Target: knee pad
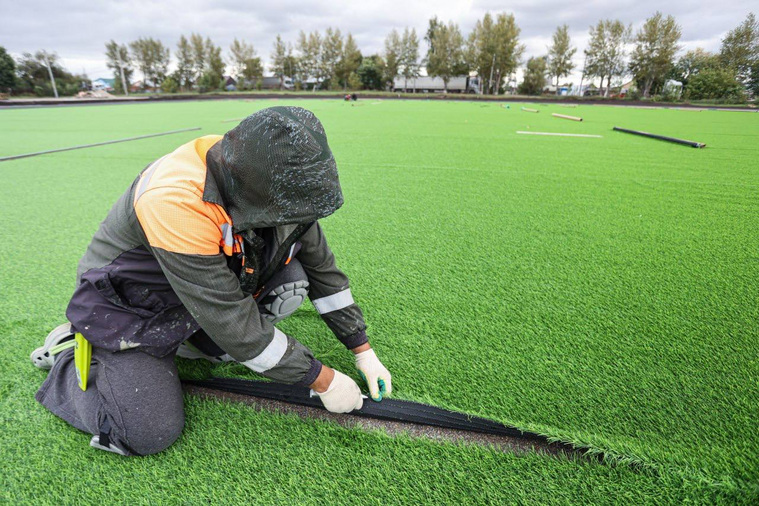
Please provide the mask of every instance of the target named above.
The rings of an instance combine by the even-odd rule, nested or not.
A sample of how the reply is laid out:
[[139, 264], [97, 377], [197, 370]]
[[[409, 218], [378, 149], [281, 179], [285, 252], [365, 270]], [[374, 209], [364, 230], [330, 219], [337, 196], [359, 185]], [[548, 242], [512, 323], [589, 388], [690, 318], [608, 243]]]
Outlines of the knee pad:
[[261, 302], [261, 306], [266, 310], [261, 312], [264, 317], [273, 324], [275, 324], [294, 313], [307, 297], [308, 293], [309, 284], [307, 280], [297, 280], [277, 286], [268, 292]]
[[267, 284], [273, 287], [257, 300], [262, 315], [274, 325], [296, 311], [307, 297], [309, 285], [308, 278], [301, 264], [297, 258], [293, 258], [290, 263], [272, 277]]

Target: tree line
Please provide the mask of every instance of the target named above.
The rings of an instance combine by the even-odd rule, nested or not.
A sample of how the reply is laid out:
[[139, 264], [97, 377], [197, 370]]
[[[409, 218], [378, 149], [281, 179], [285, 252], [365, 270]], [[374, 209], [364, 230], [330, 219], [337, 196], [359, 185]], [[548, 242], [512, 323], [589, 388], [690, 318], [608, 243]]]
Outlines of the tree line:
[[58, 54], [42, 50], [32, 53], [23, 53], [21, 57], [14, 59], [7, 52], [4, 47], [0, 46], [0, 93], [34, 94], [38, 96], [69, 96], [75, 94], [86, 86], [88, 82], [86, 76], [71, 74], [60, 64]]
[[[300, 32], [295, 41], [285, 41], [278, 33], [269, 56], [269, 69], [284, 88], [285, 78], [292, 78], [298, 87], [313, 89], [351, 89], [386, 90], [400, 80], [404, 89], [425, 69], [428, 76], [441, 78], [446, 89], [452, 77], [477, 73], [482, 94], [513, 92], [531, 95], [543, 93], [550, 82], [558, 94], [561, 81], [577, 69], [581, 72], [580, 90], [589, 85], [607, 97], [628, 77], [635, 81], [634, 93], [645, 98], [667, 92], [667, 82], [674, 80], [682, 83], [683, 97], [693, 99], [741, 99], [747, 91], [759, 94], [759, 25], [753, 13], [723, 38], [719, 52], [713, 53], [697, 48], [679, 56], [681, 29], [674, 17], [657, 12], [646, 20], [637, 31], [617, 19], [601, 20], [589, 28], [589, 44], [584, 50], [582, 68], [575, 68], [576, 47], [571, 42], [568, 25], [558, 26], [544, 55], [523, 59], [525, 47], [520, 41], [521, 31], [512, 13], [486, 13], [466, 36], [455, 22], [431, 18], [422, 39], [427, 44], [426, 53], [422, 54], [420, 37], [414, 28], [394, 29], [385, 37], [383, 48], [380, 53], [364, 56], [351, 33], [343, 34], [339, 28], [328, 28], [324, 31]], [[115, 90], [127, 92], [139, 74], [142, 88], [160, 89], [166, 92], [198, 90], [202, 92], [223, 88], [225, 84], [224, 74], [229, 68], [239, 90], [261, 88], [265, 66], [253, 45], [235, 38], [226, 53], [208, 37], [193, 33], [179, 38], [173, 53], [176, 69], [169, 73], [171, 50], [159, 40], [150, 37], [140, 38], [127, 44], [111, 40], [105, 46], [106, 65], [114, 72]], [[55, 53], [43, 51], [33, 54], [26, 53], [16, 62], [0, 48], [0, 87], [43, 95], [70, 93], [86, 78], [67, 73], [60, 65]], [[516, 85], [516, 72], [524, 63], [524, 79]], [[62, 90], [55, 90], [55, 82], [61, 83]]]
[[[719, 52], [713, 53], [700, 48], [688, 51], [679, 57], [681, 30], [674, 17], [657, 12], [646, 20], [634, 34], [631, 25], [626, 25], [620, 20], [601, 20], [589, 29], [589, 43], [584, 52], [582, 80], [599, 81], [598, 89], [606, 96], [610, 96], [615, 82], [620, 84], [623, 78], [630, 76], [635, 85], [633, 98], [659, 95], [676, 92], [684, 99], [724, 99], [732, 101], [744, 101], [746, 91], [759, 96], [759, 23], [751, 12], [740, 25], [729, 31], [722, 40]], [[524, 94], [539, 94], [544, 87], [547, 76], [555, 79], [557, 93], [560, 79], [569, 75], [574, 68], [572, 59], [577, 49], [571, 46], [567, 25], [557, 27], [546, 56], [530, 58], [527, 62], [524, 80], [517, 90]], [[679, 90], [665, 86], [671, 80], [681, 83], [683, 88]]]

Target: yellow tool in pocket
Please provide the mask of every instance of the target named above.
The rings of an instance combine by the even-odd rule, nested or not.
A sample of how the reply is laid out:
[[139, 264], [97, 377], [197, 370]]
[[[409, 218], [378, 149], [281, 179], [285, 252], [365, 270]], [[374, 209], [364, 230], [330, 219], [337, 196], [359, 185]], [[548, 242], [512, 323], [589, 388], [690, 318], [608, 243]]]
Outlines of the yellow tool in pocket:
[[81, 333], [75, 333], [75, 339], [74, 360], [78, 383], [80, 387], [83, 391], [86, 391], [91, 362], [92, 352], [92, 346], [84, 337]]

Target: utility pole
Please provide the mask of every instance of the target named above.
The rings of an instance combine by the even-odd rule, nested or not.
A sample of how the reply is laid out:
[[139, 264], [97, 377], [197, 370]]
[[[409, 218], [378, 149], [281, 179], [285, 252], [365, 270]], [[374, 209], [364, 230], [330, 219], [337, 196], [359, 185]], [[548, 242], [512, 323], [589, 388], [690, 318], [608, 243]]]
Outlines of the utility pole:
[[492, 86], [493, 74], [495, 63], [495, 54], [494, 52], [491, 66], [489, 79], [488, 84], [488, 91], [492, 93]]
[[53, 89], [55, 98], [59, 98], [55, 81], [54, 76], [52, 72], [50, 61], [47, 52], [43, 51], [41, 53], [44, 59], [47, 68]]
[[120, 72], [122, 88], [126, 96], [129, 96], [126, 80], [125, 81], [125, 76], [123, 62], [121, 59], [120, 54], [118, 60]]

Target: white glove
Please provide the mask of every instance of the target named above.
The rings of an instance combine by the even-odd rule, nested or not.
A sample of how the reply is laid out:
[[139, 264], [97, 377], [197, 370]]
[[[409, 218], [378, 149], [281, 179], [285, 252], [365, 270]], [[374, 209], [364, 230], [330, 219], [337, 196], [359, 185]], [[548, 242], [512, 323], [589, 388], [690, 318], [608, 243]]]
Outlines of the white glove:
[[391, 376], [389, 372], [378, 359], [374, 350], [370, 349], [363, 352], [356, 354], [356, 367], [368, 386], [371, 398], [375, 401], [381, 401], [383, 397], [391, 396], [392, 390]]
[[363, 399], [360, 389], [354, 380], [339, 371], [335, 370], [334, 377], [327, 390], [321, 393], [312, 391], [319, 396], [326, 409], [331, 412], [340, 413], [347, 413], [361, 408], [363, 404]]

